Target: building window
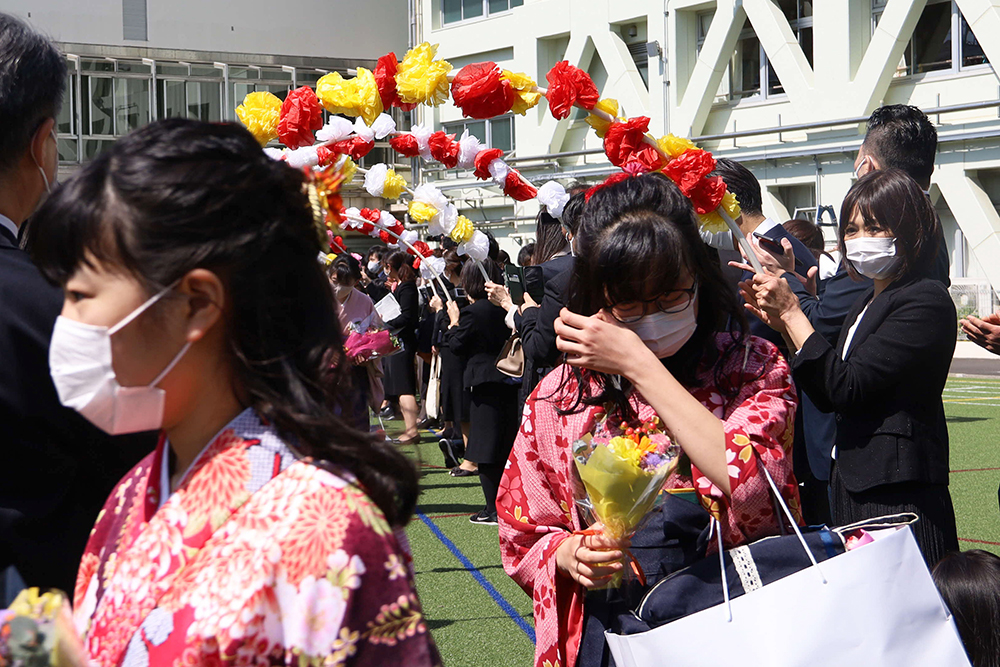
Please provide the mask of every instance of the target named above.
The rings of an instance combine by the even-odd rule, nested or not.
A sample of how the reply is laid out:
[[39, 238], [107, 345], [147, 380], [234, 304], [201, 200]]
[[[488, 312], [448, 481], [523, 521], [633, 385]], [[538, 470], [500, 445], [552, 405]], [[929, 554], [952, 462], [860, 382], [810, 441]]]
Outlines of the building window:
[[523, 5], [523, 0], [441, 0], [441, 11], [442, 25], [450, 24], [463, 21], [508, 11], [515, 7]]
[[[956, 4], [953, 0], [928, 0], [911, 38], [906, 47], [896, 73], [896, 77], [937, 72], [952, 73], [989, 64], [982, 47]], [[872, 0], [872, 24], [874, 30], [883, 13], [888, 0]]]
[[455, 134], [457, 140], [463, 133], [467, 128], [471, 135], [476, 137], [489, 148], [497, 148], [507, 153], [514, 149], [514, 128], [512, 116], [503, 116], [485, 120], [468, 120], [443, 124], [442, 128], [446, 133]]
[[[764, 99], [784, 95], [785, 91], [757, 36], [748, 21], [739, 38], [736, 51], [730, 66], [730, 79], [731, 99], [737, 100], [749, 98]], [[808, 0], [772, 0], [782, 11], [789, 23], [790, 28], [797, 39], [805, 57], [811, 67], [813, 63], [813, 28], [812, 3]], [[703, 30], [705, 35], [711, 22], [709, 18]], [[703, 35], [699, 33], [699, 48], [704, 39]], [[699, 20], [699, 32], [701, 33], [703, 22]]]

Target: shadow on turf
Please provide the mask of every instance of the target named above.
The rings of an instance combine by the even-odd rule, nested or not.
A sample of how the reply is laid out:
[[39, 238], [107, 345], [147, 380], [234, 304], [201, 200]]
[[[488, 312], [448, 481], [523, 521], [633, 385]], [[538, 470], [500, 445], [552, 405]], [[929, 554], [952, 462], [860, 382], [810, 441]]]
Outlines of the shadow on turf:
[[[426, 619], [426, 625], [429, 630], [435, 630], [449, 626], [459, 622], [468, 622], [488, 620], [506, 620], [511, 617], [504, 615], [471, 618], [449, 619]], [[534, 622], [531, 614], [521, 615], [530, 622]]]
[[[416, 574], [439, 573], [465, 572], [470, 571], [464, 567], [438, 567], [436, 568], [422, 569], [416, 570]], [[493, 569], [502, 569], [503, 566], [499, 564], [489, 565], [482, 566], [475, 568], [479, 571]]]
[[978, 417], [956, 416], [948, 416], [945, 420], [949, 423], [967, 423], [971, 422], [986, 421], [990, 419], [986, 417]]
[[436, 504], [419, 505], [416, 509], [426, 515], [467, 513], [470, 514], [475, 513], [484, 508], [482, 504], [478, 505], [440, 503]]

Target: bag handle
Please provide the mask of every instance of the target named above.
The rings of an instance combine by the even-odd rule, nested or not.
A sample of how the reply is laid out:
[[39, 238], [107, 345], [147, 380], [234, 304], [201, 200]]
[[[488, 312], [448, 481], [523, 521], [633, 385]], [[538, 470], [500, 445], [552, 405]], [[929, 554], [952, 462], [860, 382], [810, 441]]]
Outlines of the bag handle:
[[[775, 498], [783, 511], [812, 565], [820, 575], [823, 584], [828, 584], [828, 579], [809, 548], [798, 526], [772, 478], [761, 460], [758, 467], [763, 473]], [[722, 536], [721, 523], [713, 516], [710, 522], [710, 533], [715, 532], [718, 545], [721, 576], [725, 604], [727, 612], [727, 622], [732, 622], [733, 616], [731, 605], [731, 600], [728, 589], [728, 581], [724, 557], [725, 553]]]

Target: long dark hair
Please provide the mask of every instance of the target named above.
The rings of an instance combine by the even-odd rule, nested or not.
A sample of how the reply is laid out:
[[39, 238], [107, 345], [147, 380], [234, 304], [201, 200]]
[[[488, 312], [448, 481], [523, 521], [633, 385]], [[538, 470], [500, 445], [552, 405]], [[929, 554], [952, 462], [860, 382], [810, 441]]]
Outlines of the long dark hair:
[[354, 429], [339, 415], [351, 402], [343, 393], [351, 367], [342, 351], [340, 328], [329, 285], [317, 257], [321, 247], [300, 172], [267, 157], [249, 132], [235, 123], [212, 124], [180, 119], [154, 122], [116, 142], [112, 149], [91, 161], [50, 197], [35, 216], [33, 258], [50, 281], [64, 285], [80, 265], [95, 260], [124, 269], [143, 282], [151, 293], [161, 290], [197, 267], [213, 271], [224, 281], [227, 293], [226, 331], [239, 399], [280, 431], [299, 454], [330, 463], [354, 475], [393, 526], [406, 524], [414, 509], [418, 491], [417, 471], [405, 456], [378, 438]]
[[567, 241], [565, 230], [575, 236], [578, 231], [580, 218], [585, 204], [585, 192], [580, 192], [571, 197], [564, 208], [562, 219], [557, 219], [544, 210], [539, 213], [536, 220], [536, 239], [532, 262], [536, 265], [541, 264], [551, 259], [566, 247]]
[[403, 251], [397, 251], [390, 255], [386, 262], [387, 267], [396, 272], [398, 279], [400, 283], [415, 282], [417, 275], [416, 271], [412, 268], [413, 257]]
[[[581, 315], [592, 316], [611, 303], [648, 299], [674, 287], [685, 270], [698, 282], [697, 328], [690, 340], [674, 355], [662, 362], [681, 383], [688, 387], [697, 387], [702, 369], [714, 367], [714, 382], [726, 399], [734, 399], [742, 385], [742, 378], [735, 381], [723, 371], [729, 356], [743, 349], [742, 345], [749, 333], [747, 320], [717, 262], [712, 260], [700, 236], [697, 219], [690, 202], [669, 179], [660, 174], [647, 174], [603, 188], [594, 193], [583, 214], [578, 234], [578, 254], [571, 283], [568, 309]], [[617, 386], [607, 374], [573, 368], [577, 383], [577, 398], [567, 412], [579, 411], [581, 405], [601, 405], [612, 403], [623, 420], [635, 418], [626, 398], [630, 385], [624, 378]], [[731, 323], [736, 325], [732, 341], [721, 356], [716, 345], [716, 333], [726, 328]], [[601, 392], [593, 395], [587, 378], [594, 378]]]
[[935, 583], [952, 613], [970, 661], [974, 667], [1000, 667], [1000, 556], [981, 550], [971, 550], [964, 552], [947, 554], [934, 568], [932, 574]]

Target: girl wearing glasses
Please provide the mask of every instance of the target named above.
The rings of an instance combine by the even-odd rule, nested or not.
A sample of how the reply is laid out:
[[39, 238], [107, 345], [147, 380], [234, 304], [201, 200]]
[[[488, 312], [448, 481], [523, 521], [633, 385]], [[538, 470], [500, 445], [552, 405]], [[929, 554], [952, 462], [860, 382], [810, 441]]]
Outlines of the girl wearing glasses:
[[[502, 557], [506, 571], [533, 597], [537, 643], [535, 665], [607, 665], [610, 659], [603, 632], [620, 630], [620, 619], [636, 607], [643, 593], [660, 579], [704, 556], [710, 516], [718, 517], [727, 548], [779, 532], [779, 522], [761, 466], [765, 466], [794, 513], [799, 501], [790, 458], [796, 400], [788, 365], [770, 342], [748, 336], [746, 320], [700, 236], [692, 205], [669, 179], [652, 173], [598, 189], [587, 204], [580, 230], [580, 245], [569, 303], [556, 324], [557, 342], [567, 361], [544, 379], [527, 401], [522, 425], [501, 484], [498, 505]], [[571, 445], [583, 435], [650, 422], [654, 416], [684, 452], [677, 471], [667, 480], [664, 501], [632, 539], [631, 553], [646, 574], [646, 589], [632, 579], [616, 590], [588, 596], [587, 590], [606, 586], [614, 575], [623, 570], [626, 545], [603, 536], [578, 534], [584, 526], [574, 501]], [[735, 333], [720, 333], [729, 321], [738, 323]]]

